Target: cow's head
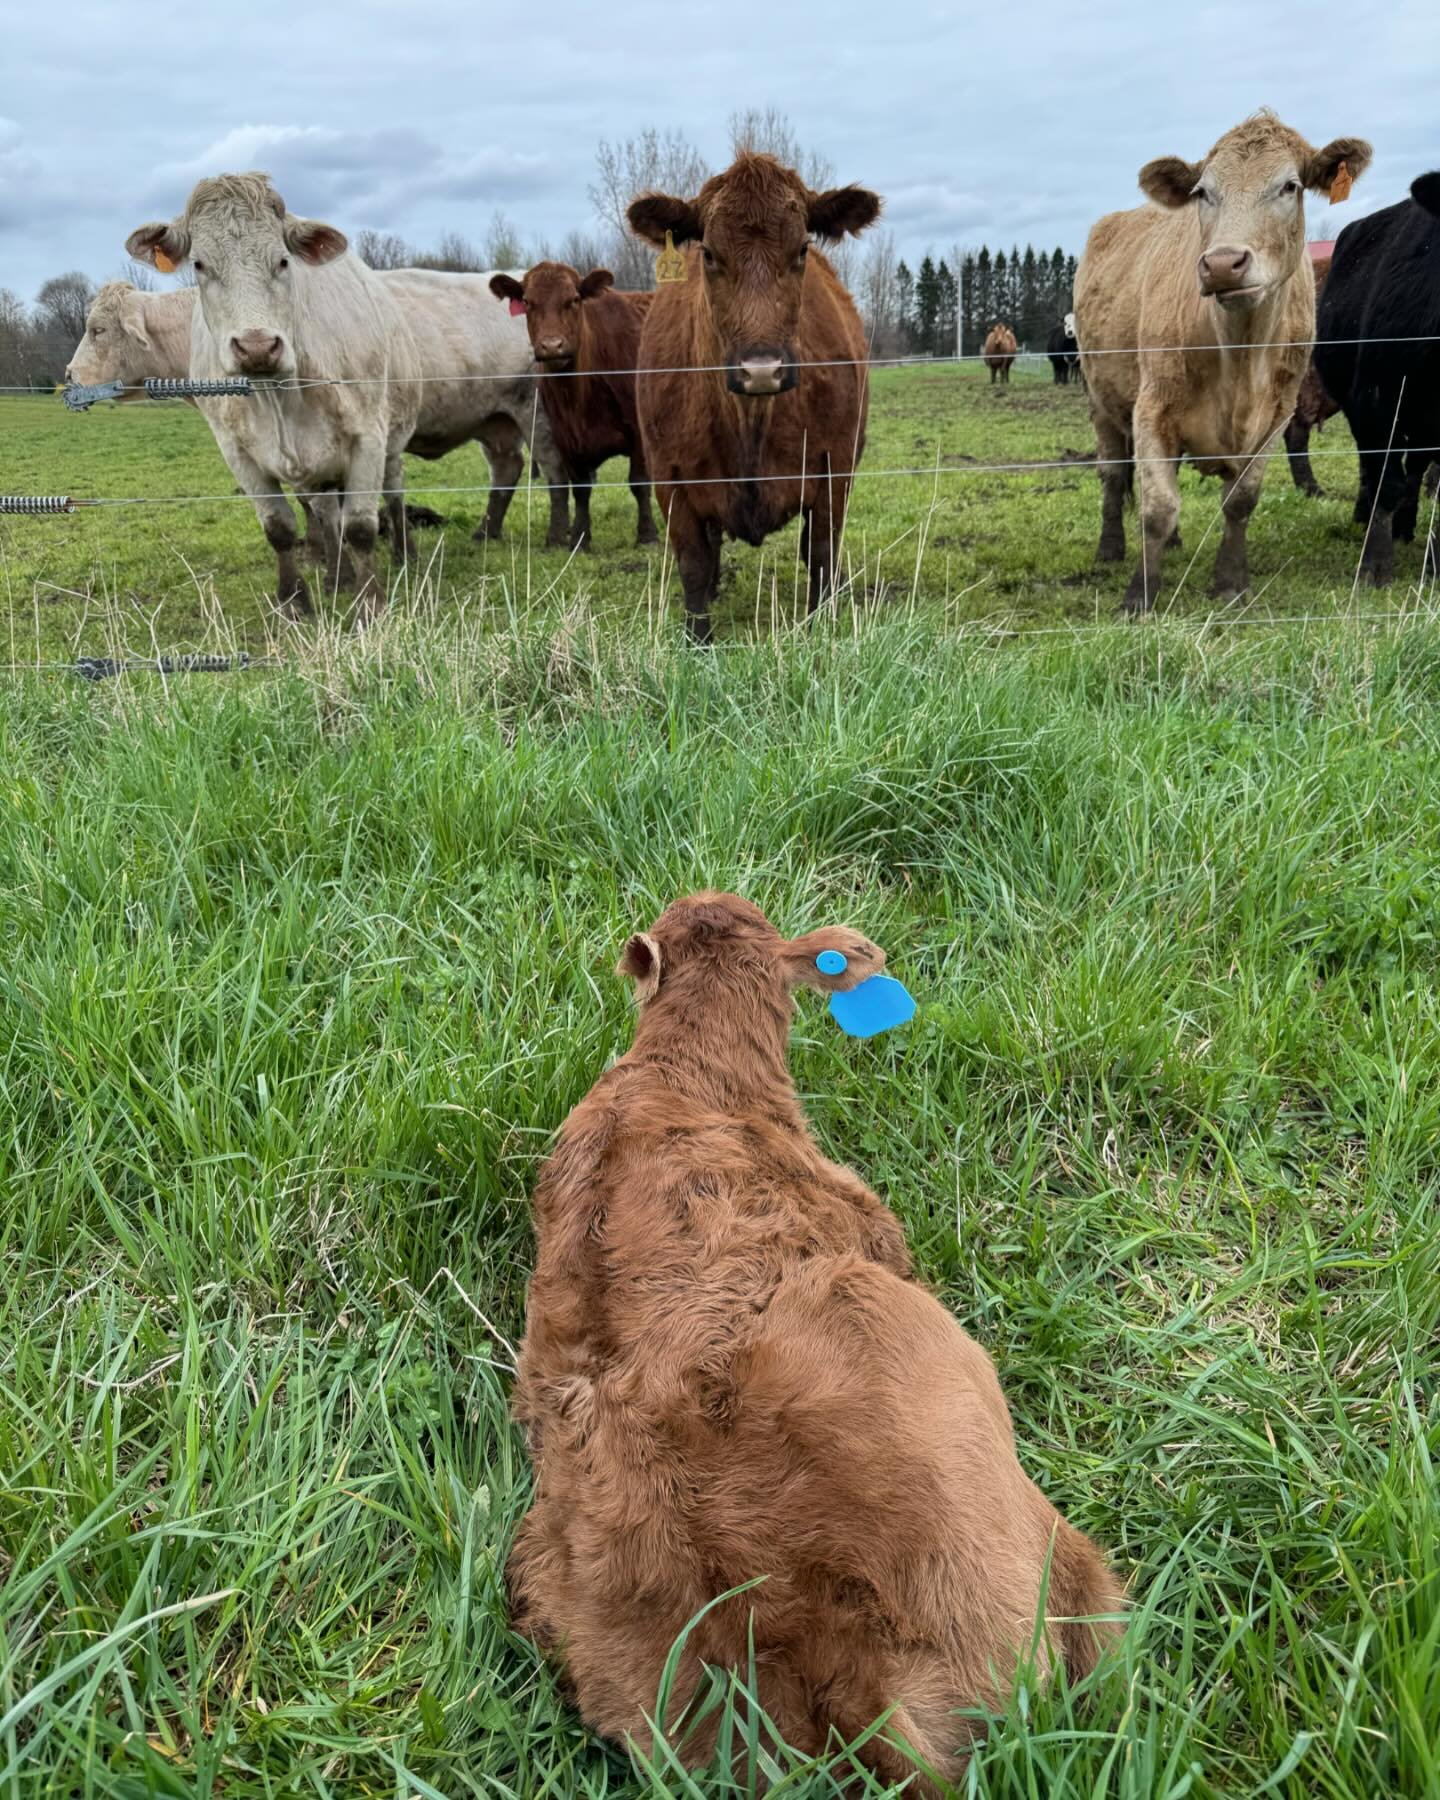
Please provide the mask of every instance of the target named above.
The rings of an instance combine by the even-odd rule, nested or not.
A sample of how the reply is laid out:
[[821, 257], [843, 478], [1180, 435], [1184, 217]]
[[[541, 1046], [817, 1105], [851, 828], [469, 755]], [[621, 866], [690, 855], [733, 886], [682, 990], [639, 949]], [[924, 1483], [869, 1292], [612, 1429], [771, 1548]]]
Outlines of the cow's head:
[[[145, 325], [143, 297], [130, 282], [116, 281], [103, 285], [95, 296], [87, 315], [85, 332], [64, 371], [67, 383], [95, 385], [118, 380], [137, 390], [147, 374], [154, 372], [150, 340]], [[122, 399], [138, 397], [127, 393]]]
[[1263, 113], [1228, 131], [1199, 164], [1167, 156], [1150, 162], [1140, 171], [1140, 186], [1150, 199], [1167, 208], [1192, 208], [1198, 228], [1197, 276], [1201, 293], [1228, 309], [1249, 310], [1297, 272], [1305, 256], [1304, 190], [1328, 194], [1344, 168], [1347, 182], [1359, 177], [1371, 161], [1371, 146], [1359, 138], [1339, 137], [1319, 150], [1271, 114]]
[[1417, 177], [1412, 184], [1410, 191], [1413, 201], [1424, 210], [1436, 217], [1440, 217], [1440, 169]]
[[563, 369], [573, 365], [579, 350], [583, 304], [613, 287], [613, 276], [607, 269], [595, 268], [582, 277], [572, 266], [548, 260], [534, 265], [520, 279], [502, 272], [491, 277], [489, 286], [497, 298], [508, 302], [512, 310], [523, 310], [536, 363], [548, 369]]
[[330, 225], [289, 215], [266, 174], [256, 172], [201, 180], [191, 194], [184, 212], [171, 223], [152, 223], [133, 231], [126, 243], [129, 255], [168, 272], [188, 261], [193, 269], [202, 315], [228, 374], [286, 378], [296, 373], [297, 275], [304, 267], [324, 264], [343, 254], [348, 246], [344, 234]]
[[833, 242], [866, 229], [878, 217], [882, 202], [873, 192], [853, 186], [814, 192], [793, 172], [765, 154], [742, 154], [727, 171], [707, 181], [693, 200], [655, 193], [640, 196], [628, 209], [629, 225], [638, 236], [660, 247], [670, 231], [676, 244], [699, 243], [704, 299], [712, 317], [731, 392], [752, 397], [771, 397], [797, 385], [797, 341], [810, 239]]

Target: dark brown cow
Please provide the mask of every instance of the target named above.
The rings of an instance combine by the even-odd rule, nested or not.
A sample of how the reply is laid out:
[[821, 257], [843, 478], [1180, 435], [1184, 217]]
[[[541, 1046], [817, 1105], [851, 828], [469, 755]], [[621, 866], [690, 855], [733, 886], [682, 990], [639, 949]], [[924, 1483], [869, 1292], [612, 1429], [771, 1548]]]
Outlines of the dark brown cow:
[[[1293, 415], [1285, 430], [1284, 441], [1295, 486], [1310, 496], [1321, 496], [1323, 492], [1313, 472], [1308, 454], [1311, 432], [1319, 429], [1341, 409], [1327, 394], [1312, 357], [1300, 386]], [[1318, 304], [1331, 264], [1330, 256], [1311, 257]]]
[[745, 153], [691, 199], [653, 193], [634, 201], [627, 216], [636, 235], [661, 246], [669, 232], [685, 251], [683, 278], [661, 285], [644, 325], [640, 352], [639, 413], [646, 458], [682, 580], [688, 624], [697, 642], [709, 642], [724, 534], [755, 545], [801, 513], [801, 554], [806, 563], [812, 612], [831, 584], [854, 469], [863, 448], [868, 402], [867, 343], [855, 306], [824, 255], [811, 249], [811, 239], [833, 242], [866, 229], [880, 213], [879, 197], [854, 185], [815, 193], [792, 171], [766, 155]]
[[534, 264], [520, 280], [500, 272], [488, 284], [496, 297], [524, 310], [533, 354], [542, 373], [541, 394], [557, 448], [565, 461], [575, 505], [571, 547], [591, 549], [590, 501], [596, 471], [609, 457], [626, 456], [630, 464], [629, 483], [638, 508], [637, 543], [644, 546], [657, 541], [636, 406], [636, 379], [642, 326], [654, 295], [614, 290], [611, 272], [595, 268], [583, 277], [570, 265], [549, 261]]
[[[1028, 1650], [1041, 1677], [1062, 1662], [1077, 1679], [1119, 1634], [1123, 1592], [1097, 1549], [1025, 1474], [992, 1360], [915, 1276], [899, 1220], [853, 1171], [827, 1160], [810, 1132], [786, 1062], [796, 988], [848, 991], [883, 967], [884, 952], [853, 929], [830, 926], [787, 941], [755, 906], [735, 895], [696, 894], [629, 939], [620, 965], [642, 1004], [633, 1044], [568, 1116], [534, 1193], [538, 1264], [530, 1284], [515, 1406], [535, 1454], [536, 1493], [507, 1564], [513, 1623], [558, 1658], [584, 1717], [605, 1736], [650, 1747], [659, 1681], [673, 1642], [692, 1620], [663, 1724], [670, 1727], [710, 1666], [743, 1670], [753, 1657], [759, 1703], [794, 1748], [816, 1754], [894, 1709], [858, 1759], [914, 1796], [952, 1792], [923, 1780], [889, 1738], [904, 1738], [945, 1782], [959, 1780], [981, 1708], [1003, 1704]], [[722, 1723], [717, 1709], [699, 1720], [683, 1751], [703, 1761]], [[747, 1593], [712, 1607], [726, 1591], [757, 1580]]]

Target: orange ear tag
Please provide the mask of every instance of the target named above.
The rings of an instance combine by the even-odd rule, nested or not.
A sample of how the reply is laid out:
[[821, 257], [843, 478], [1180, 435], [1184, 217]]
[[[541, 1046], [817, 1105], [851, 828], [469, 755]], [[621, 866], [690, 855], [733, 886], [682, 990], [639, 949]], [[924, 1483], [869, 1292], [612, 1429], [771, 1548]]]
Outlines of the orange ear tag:
[[1353, 181], [1346, 161], [1342, 160], [1338, 165], [1335, 175], [1330, 186], [1328, 196], [1330, 204], [1338, 204], [1349, 198], [1353, 185]]
[[159, 272], [166, 274], [174, 273], [178, 266], [164, 251], [157, 247], [154, 251], [154, 265]]
[[657, 255], [655, 267], [655, 278], [657, 283], [682, 282], [688, 278], [685, 254], [674, 246], [672, 231], [666, 230], [664, 249]]

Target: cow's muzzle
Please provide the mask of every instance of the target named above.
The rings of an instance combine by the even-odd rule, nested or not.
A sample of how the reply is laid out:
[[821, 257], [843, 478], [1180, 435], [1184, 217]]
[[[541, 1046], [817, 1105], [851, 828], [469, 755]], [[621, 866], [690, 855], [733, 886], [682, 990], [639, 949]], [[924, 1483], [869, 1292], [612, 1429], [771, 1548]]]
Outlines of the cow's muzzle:
[[235, 374], [262, 377], [283, 373], [286, 354], [284, 337], [268, 331], [256, 330], [235, 335], [230, 338], [230, 354]]
[[798, 370], [795, 358], [790, 352], [771, 348], [749, 349], [726, 364], [727, 386], [732, 393], [749, 397], [772, 397], [797, 386]]
[[1248, 248], [1218, 247], [1203, 253], [1196, 266], [1201, 297], [1213, 297], [1222, 305], [1236, 304], [1243, 305], [1255, 301], [1265, 290], [1266, 284], [1256, 280], [1256, 270], [1252, 252]]

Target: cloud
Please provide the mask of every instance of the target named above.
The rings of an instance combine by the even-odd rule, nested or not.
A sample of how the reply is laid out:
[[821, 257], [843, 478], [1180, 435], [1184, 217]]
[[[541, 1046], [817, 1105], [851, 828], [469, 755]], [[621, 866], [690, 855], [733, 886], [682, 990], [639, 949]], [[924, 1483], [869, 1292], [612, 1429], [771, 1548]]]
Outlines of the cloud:
[[193, 156], [157, 166], [146, 188], [158, 213], [178, 212], [194, 182], [208, 175], [259, 168], [268, 171], [292, 210], [305, 216], [332, 217], [342, 223], [360, 218], [387, 229], [406, 230], [416, 209], [434, 201], [487, 209], [519, 203], [549, 187], [557, 174], [549, 157], [490, 146], [463, 154], [450, 152], [420, 131], [403, 125], [358, 129], [248, 123], [232, 129]]

